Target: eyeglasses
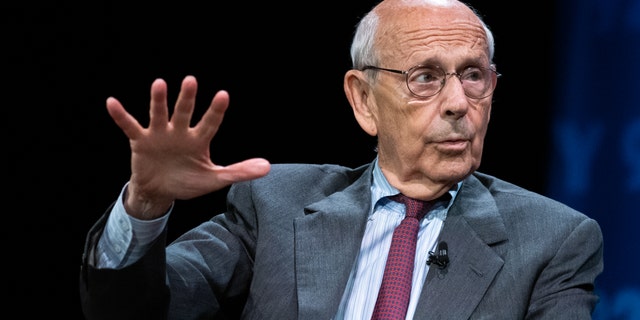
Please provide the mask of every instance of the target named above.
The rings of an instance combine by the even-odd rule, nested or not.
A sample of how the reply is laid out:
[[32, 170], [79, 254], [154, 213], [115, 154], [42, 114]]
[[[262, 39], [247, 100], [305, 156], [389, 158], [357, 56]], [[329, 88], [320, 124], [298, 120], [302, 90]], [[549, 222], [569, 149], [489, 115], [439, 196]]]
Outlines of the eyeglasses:
[[494, 91], [496, 82], [494, 77], [499, 77], [502, 75], [493, 69], [481, 67], [467, 67], [461, 72], [446, 73], [440, 67], [431, 65], [418, 65], [406, 70], [399, 70], [384, 68], [373, 66], [364, 66], [360, 71], [369, 70], [367, 69], [386, 71], [405, 75], [405, 80], [408, 88], [411, 93], [418, 97], [426, 98], [436, 95], [441, 91], [445, 84], [448, 76], [455, 76], [459, 78], [466, 96], [475, 99], [481, 99], [487, 97]]

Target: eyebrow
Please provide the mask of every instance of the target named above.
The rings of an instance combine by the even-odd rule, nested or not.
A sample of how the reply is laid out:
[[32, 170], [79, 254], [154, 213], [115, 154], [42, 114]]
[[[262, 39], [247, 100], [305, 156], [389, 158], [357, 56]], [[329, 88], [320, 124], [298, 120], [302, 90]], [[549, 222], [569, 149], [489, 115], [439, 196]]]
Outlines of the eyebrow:
[[[489, 60], [486, 66], [485, 65], [484, 58], [480, 56], [477, 57], [472, 57], [466, 58], [460, 63], [456, 64], [456, 70], [464, 69], [470, 66], [478, 66], [487, 67], [492, 63]], [[417, 64], [424, 65], [437, 66], [444, 70], [447, 70], [443, 66], [442, 59], [437, 57], [430, 57]], [[408, 67], [410, 68], [416, 64]]]

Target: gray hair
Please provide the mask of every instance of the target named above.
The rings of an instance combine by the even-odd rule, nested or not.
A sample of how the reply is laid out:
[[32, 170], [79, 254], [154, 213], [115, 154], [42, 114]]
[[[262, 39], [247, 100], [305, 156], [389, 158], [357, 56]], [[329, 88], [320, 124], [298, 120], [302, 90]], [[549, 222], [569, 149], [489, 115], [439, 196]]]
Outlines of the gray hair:
[[[372, 10], [361, 19], [356, 28], [350, 51], [352, 62], [352, 68], [359, 69], [367, 65], [377, 65], [379, 61], [378, 53], [375, 49], [374, 44], [375, 35], [379, 24], [379, 16]], [[483, 27], [487, 38], [488, 51], [490, 63], [492, 63], [494, 54], [494, 38], [491, 31], [474, 8], [469, 8], [475, 13]], [[418, 2], [422, 4], [427, 3], [433, 5], [445, 6], [450, 4], [449, 2], [440, 0], [433, 0], [431, 1], [409, 1], [412, 5]]]

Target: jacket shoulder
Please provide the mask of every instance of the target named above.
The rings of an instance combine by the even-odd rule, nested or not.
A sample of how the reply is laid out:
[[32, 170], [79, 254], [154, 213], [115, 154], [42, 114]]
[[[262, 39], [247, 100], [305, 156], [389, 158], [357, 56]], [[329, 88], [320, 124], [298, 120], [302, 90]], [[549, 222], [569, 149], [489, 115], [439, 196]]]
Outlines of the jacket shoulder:
[[333, 164], [279, 163], [281, 164], [272, 164], [270, 172], [266, 176], [253, 180], [234, 184], [230, 189], [235, 190], [250, 188], [254, 192], [263, 192], [269, 190], [268, 192], [281, 194], [286, 193], [298, 194], [312, 191], [312, 193], [327, 195], [344, 189], [351, 185], [365, 173], [371, 164], [367, 164], [354, 168]]

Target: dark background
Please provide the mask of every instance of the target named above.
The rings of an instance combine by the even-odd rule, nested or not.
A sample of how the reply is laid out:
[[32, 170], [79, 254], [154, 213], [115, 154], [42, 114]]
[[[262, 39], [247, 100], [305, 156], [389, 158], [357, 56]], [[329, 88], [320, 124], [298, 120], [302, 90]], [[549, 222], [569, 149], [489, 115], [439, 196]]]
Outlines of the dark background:
[[[219, 134], [213, 140], [212, 158], [216, 163], [227, 164], [250, 157], [264, 157], [273, 162], [338, 163], [354, 167], [372, 160], [374, 140], [360, 131], [342, 90], [343, 73], [350, 68], [349, 46], [356, 22], [378, 1], [364, 1], [336, 6], [325, 3], [210, 3], [185, 1], [140, 6], [113, 0], [87, 3], [54, 2], [5, 5], [4, 86], [6, 183], [10, 191], [5, 211], [6, 249], [4, 264], [9, 266], [9, 309], [26, 316], [53, 315], [81, 319], [78, 291], [78, 277], [85, 233], [117, 196], [129, 175], [129, 142], [105, 111], [105, 99], [113, 95], [146, 126], [150, 86], [155, 77], [168, 81], [171, 103], [176, 97], [183, 76], [194, 74], [199, 82], [197, 112], [204, 111], [217, 89], [229, 90], [232, 101]], [[548, 162], [551, 83], [539, 80], [552, 77], [553, 5], [542, 1], [523, 10], [518, 2], [471, 1], [495, 33], [497, 69], [503, 74], [494, 96], [493, 112], [481, 170], [544, 194]], [[223, 210], [223, 192], [186, 202], [178, 202], [169, 226], [172, 238]]]

